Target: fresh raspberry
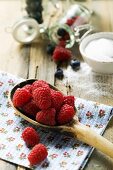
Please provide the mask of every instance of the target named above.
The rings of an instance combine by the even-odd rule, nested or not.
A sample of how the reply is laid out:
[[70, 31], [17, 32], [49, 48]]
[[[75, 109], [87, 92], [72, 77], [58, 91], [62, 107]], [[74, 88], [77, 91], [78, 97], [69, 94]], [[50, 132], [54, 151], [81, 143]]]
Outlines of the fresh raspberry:
[[36, 113], [40, 110], [39, 109], [36, 105], [35, 101], [32, 99], [32, 100], [24, 105], [22, 109], [23, 109], [28, 116], [32, 116], [34, 119], [36, 117]]
[[57, 110], [55, 111], [59, 111], [63, 103], [64, 98], [63, 100], [63, 94], [61, 92], [53, 90], [51, 90], [52, 106], [53, 107]]
[[28, 147], [32, 147], [39, 143], [40, 139], [39, 134], [35, 131], [36, 130], [31, 127], [26, 127], [22, 133], [22, 137], [25, 142], [26, 143]]
[[50, 88], [46, 87], [47, 88], [43, 87], [40, 87], [38, 88], [33, 91], [33, 97], [36, 104], [40, 109], [45, 110], [49, 108], [50, 106], [51, 108], [51, 99]]
[[35, 145], [31, 151], [28, 155], [28, 159], [30, 163], [31, 166], [36, 165], [43, 161], [47, 156], [48, 154], [47, 149], [45, 145], [38, 143], [40, 144]]
[[74, 24], [75, 20], [74, 18], [71, 18], [67, 20], [66, 24], [70, 26], [72, 26]]
[[75, 100], [74, 96], [64, 96], [64, 104], [67, 104], [73, 107], [74, 109], [74, 100]]
[[13, 96], [13, 103], [15, 107], [21, 107], [25, 104], [30, 101], [31, 97], [31, 95], [29, 91], [27, 89], [23, 88], [18, 88], [15, 92]]
[[58, 124], [63, 125], [61, 124], [69, 123], [73, 118], [75, 114], [74, 108], [73, 107], [68, 105], [69, 104], [65, 104], [62, 106], [57, 118]]
[[61, 38], [65, 41], [70, 39], [70, 35], [68, 33], [63, 37]]
[[47, 125], [54, 126], [56, 124], [55, 119], [56, 112], [54, 108], [50, 108], [47, 110], [39, 111], [36, 116], [36, 118], [37, 122]]
[[27, 89], [31, 94], [32, 90], [32, 85], [28, 84], [23, 87], [23, 88]]
[[36, 81], [32, 84], [32, 91], [33, 91], [39, 87], [46, 87], [44, 88], [49, 87], [48, 83], [46, 81], [42, 80], [38, 80]]
[[65, 48], [66, 44], [66, 41], [62, 39], [61, 39], [58, 44], [58, 46], [61, 46]]
[[55, 62], [62, 61], [66, 61], [70, 59], [72, 55], [71, 51], [65, 48], [58, 46], [57, 46], [54, 51], [53, 55], [53, 59]]

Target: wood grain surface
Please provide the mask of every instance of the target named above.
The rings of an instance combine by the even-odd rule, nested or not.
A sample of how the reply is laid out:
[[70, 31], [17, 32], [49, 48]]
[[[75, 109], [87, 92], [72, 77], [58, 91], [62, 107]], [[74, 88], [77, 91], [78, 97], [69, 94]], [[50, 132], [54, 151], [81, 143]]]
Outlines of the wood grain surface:
[[[92, 74], [91, 78], [88, 74], [88, 77], [83, 76], [84, 70], [79, 73], [84, 80], [77, 81], [77, 88], [73, 88], [75, 84], [75, 78], [70, 82], [68, 77], [64, 77], [63, 81], [54, 78], [54, 73], [56, 69], [56, 64], [52, 61], [50, 56], [47, 55], [45, 50], [46, 48], [47, 42], [42, 40], [42, 41], [35, 43], [30, 44], [32, 45], [21, 45], [14, 40], [11, 33], [7, 33], [8, 29], [7, 28], [12, 25], [17, 21], [22, 18], [23, 13], [22, 10], [23, 1], [17, 0], [0, 0], [0, 70], [5, 71], [24, 78], [35, 78], [42, 79], [47, 81], [53, 85], [55, 85], [66, 94], [74, 94], [75, 96], [83, 98], [110, 105], [113, 105], [113, 98], [112, 93], [111, 95], [103, 95], [101, 87], [99, 87], [100, 94], [98, 95], [94, 92], [88, 93], [89, 88], [85, 89], [81, 86], [81, 82], [89, 85], [88, 87], [93, 84], [93, 89], [96, 81], [106, 81], [106, 78], [102, 79]], [[96, 29], [100, 31], [113, 31], [113, 0], [96, 0], [92, 1], [82, 1], [81, 2], [94, 11], [92, 19], [92, 24], [95, 25]], [[63, 12], [68, 8], [69, 4], [73, 3], [79, 3], [80, 1], [68, 0], [63, 1], [59, 2], [60, 4], [60, 9], [58, 10], [56, 9], [54, 4], [53, 4], [48, 0], [44, 0], [44, 11], [43, 15], [45, 24], [50, 26], [54, 24]], [[100, 152], [95, 150], [91, 156], [84, 170], [113, 170], [113, 160], [112, 160]], [[25, 170], [25, 168], [0, 160], [0, 170]], [[113, 143], [113, 118], [109, 124], [104, 134], [105, 137]], [[79, 57], [82, 62], [82, 59], [78, 52], [78, 47], [75, 52], [72, 48], [75, 57]], [[108, 80], [108, 89], [110, 84], [111, 92], [113, 92], [113, 85], [110, 83], [111, 79]], [[64, 71], [68, 68], [64, 67]], [[66, 82], [66, 86], [64, 86], [64, 82]], [[75, 74], [77, 75], [77, 71]]]

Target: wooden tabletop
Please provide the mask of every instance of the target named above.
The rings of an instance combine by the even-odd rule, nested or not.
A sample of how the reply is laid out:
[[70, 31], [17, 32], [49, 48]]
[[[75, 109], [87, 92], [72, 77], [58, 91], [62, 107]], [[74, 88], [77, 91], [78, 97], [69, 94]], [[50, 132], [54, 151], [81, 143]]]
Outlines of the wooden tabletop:
[[[22, 11], [23, 5], [22, 1], [18, 0], [0, 0], [0, 70], [5, 71], [24, 78], [36, 78], [45, 80], [52, 84], [56, 86], [66, 94], [72, 94], [79, 97], [110, 105], [113, 105], [113, 86], [112, 82], [113, 80], [112, 76], [108, 78], [109, 77], [102, 77], [91, 72], [87, 72], [87, 67], [83, 64], [82, 58], [79, 54], [78, 49], [73, 49], [73, 54], [80, 59], [82, 63], [80, 71], [76, 72], [71, 77], [65, 76], [63, 80], [59, 80], [54, 78], [54, 73], [56, 69], [56, 65], [51, 59], [51, 57], [46, 54], [46, 48], [47, 42], [41, 39], [38, 43], [33, 43], [30, 45], [21, 45], [14, 40], [11, 33], [7, 33], [7, 27], [11, 26], [18, 20], [22, 18], [23, 13]], [[90, 1], [90, 0], [86, 2], [82, 1], [80, 2], [85, 5], [94, 11], [92, 19], [92, 24], [96, 26], [99, 31], [113, 31], [113, 1], [111, 0], [106, 1], [106, 0], [98, 0]], [[91, 156], [84, 170], [113, 170], [113, 160], [112, 160], [100, 152], [95, 150]], [[45, 0], [44, 5], [46, 6], [46, 10], [44, 12], [44, 20], [45, 24], [52, 25], [56, 20], [62, 13], [73, 1], [71, 0], [61, 1], [62, 9], [58, 11], [55, 7], [51, 2], [52, 1]], [[0, 170], [25, 170], [25, 168], [0, 160]], [[110, 122], [104, 135], [107, 139], [113, 142], [113, 118]], [[63, 67], [64, 71], [68, 70], [68, 65], [67, 67]]]

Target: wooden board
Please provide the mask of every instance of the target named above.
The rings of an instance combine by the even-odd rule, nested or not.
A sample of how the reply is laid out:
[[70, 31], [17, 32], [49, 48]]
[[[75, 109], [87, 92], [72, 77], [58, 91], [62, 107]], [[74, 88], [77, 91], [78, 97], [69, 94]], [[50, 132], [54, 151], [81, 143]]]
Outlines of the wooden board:
[[[14, 23], [22, 17], [22, 1], [16, 0], [0, 0], [0, 70], [6, 71], [18, 76], [25, 78], [36, 78], [43, 79], [56, 86], [60, 89], [66, 94], [74, 94], [79, 97], [97, 101], [98, 102], [113, 105], [113, 100], [112, 96], [108, 96], [102, 97], [104, 96], [87, 95], [86, 91], [81, 91], [80, 87], [76, 89], [70, 88], [75, 83], [74, 80], [70, 82], [67, 77], [63, 79], [66, 80], [66, 86], [62, 86], [63, 82], [54, 78], [54, 73], [56, 69], [56, 64], [51, 60], [50, 56], [47, 55], [45, 50], [47, 43], [46, 41], [42, 41], [35, 43], [30, 44], [32, 45], [21, 45], [13, 39], [11, 34], [6, 32], [6, 28], [13, 25]], [[94, 0], [92, 3], [88, 2], [81, 1], [81, 2], [95, 11], [92, 20], [93, 24], [97, 27], [98, 30], [103, 31], [113, 31], [113, 1], [99, 0], [98, 1]], [[103, 154], [96, 150], [95, 150], [92, 155], [85, 169], [86, 170], [112, 170], [113, 168], [113, 160], [112, 160]], [[44, 13], [44, 21], [46, 25], [52, 25], [57, 19], [63, 13], [64, 9], [67, 9], [71, 1], [68, 0], [60, 2], [60, 10], [57, 10], [54, 5], [51, 1], [45, 0], [44, 3], [44, 7], [46, 7]], [[24, 170], [25, 168], [8, 163], [4, 161], [0, 160], [0, 170]], [[104, 135], [106, 138], [113, 142], [113, 118], [110, 122], [108, 127]], [[89, 77], [84, 80], [86, 84], [89, 79], [91, 81], [91, 77]], [[75, 51], [75, 57], [80, 57], [77, 52], [77, 55]], [[93, 83], [97, 80], [93, 79], [92, 81]], [[78, 85], [82, 83], [79, 81]], [[91, 85], [89, 81], [89, 85]]]

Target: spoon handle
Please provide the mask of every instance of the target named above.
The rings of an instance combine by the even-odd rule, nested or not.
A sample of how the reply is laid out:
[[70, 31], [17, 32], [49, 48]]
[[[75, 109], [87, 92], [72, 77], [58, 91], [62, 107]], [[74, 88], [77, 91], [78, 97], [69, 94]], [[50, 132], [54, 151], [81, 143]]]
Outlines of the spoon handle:
[[105, 154], [111, 157], [112, 159], [113, 157], [113, 143], [112, 143], [100, 135], [96, 133], [93, 129], [82, 124], [78, 122], [78, 124], [77, 122], [71, 130], [74, 134], [76, 138], [85, 143], [96, 148]]

